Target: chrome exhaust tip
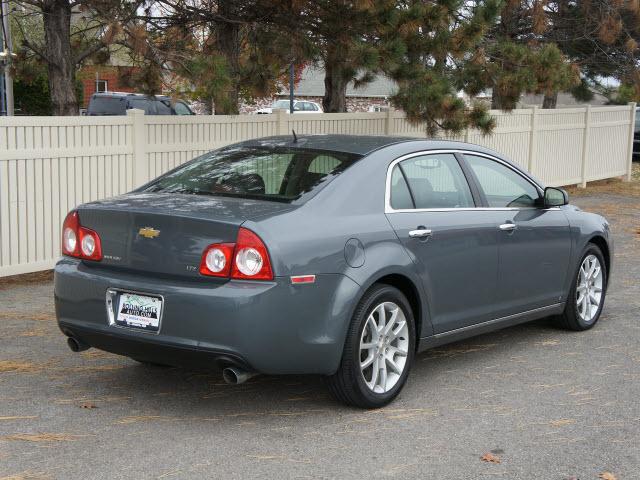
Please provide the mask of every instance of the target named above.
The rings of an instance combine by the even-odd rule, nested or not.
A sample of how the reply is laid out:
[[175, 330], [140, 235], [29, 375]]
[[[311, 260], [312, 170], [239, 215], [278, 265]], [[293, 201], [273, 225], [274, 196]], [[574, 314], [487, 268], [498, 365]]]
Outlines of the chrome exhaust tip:
[[229, 384], [240, 384], [245, 382], [256, 375], [256, 373], [248, 372], [239, 368], [233, 367], [224, 368], [222, 373], [224, 381]]
[[87, 344], [81, 341], [74, 337], [68, 337], [67, 340], [67, 344], [71, 351], [76, 352], [81, 352], [87, 350], [92, 347]]

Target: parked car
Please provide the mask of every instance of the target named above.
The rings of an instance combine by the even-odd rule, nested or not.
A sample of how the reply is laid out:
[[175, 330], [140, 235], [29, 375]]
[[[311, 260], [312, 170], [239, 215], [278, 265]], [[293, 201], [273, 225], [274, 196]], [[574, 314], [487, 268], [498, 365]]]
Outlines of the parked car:
[[226, 381], [238, 384], [254, 374], [323, 374], [332, 393], [342, 402], [363, 407], [381, 407], [397, 396], [406, 381], [416, 352], [486, 332], [551, 315], [564, 328], [578, 331], [593, 328], [602, 312], [613, 257], [611, 233], [605, 218], [569, 205], [566, 191], [542, 184], [500, 154], [479, 146], [456, 142], [373, 136], [318, 135], [293, 137], [283, 136], [246, 141], [202, 155], [126, 195], [80, 205], [63, 220], [62, 258], [55, 267], [55, 303], [58, 322], [73, 352], [93, 347], [150, 363], [190, 366], [221, 366]]
[[[307, 114], [318, 113], [323, 113], [322, 107], [317, 103], [309, 101], [294, 100], [294, 114], [298, 114], [303, 113]], [[260, 109], [255, 112], [258, 114], [272, 114], [274, 109], [281, 109], [286, 110], [288, 114], [290, 110], [290, 100], [277, 100], [269, 107]]]
[[143, 94], [111, 92], [96, 93], [91, 96], [87, 111], [87, 115], [93, 116], [98, 115], [125, 115], [127, 110], [132, 109], [143, 109], [147, 115], [195, 115], [187, 104], [182, 100], [174, 101], [168, 96], [148, 96]]

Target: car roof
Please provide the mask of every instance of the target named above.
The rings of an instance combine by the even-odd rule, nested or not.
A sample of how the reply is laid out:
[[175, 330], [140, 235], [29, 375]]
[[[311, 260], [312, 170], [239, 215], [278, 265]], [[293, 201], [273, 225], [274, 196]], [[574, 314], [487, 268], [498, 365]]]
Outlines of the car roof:
[[234, 147], [241, 146], [252, 147], [283, 146], [319, 150], [331, 151], [365, 155], [382, 148], [401, 143], [416, 142], [416, 149], [432, 150], [437, 149], [458, 149], [478, 151], [496, 155], [496, 153], [481, 146], [467, 143], [452, 141], [396, 136], [356, 135], [329, 134], [317, 135], [297, 135], [297, 143], [292, 135], [287, 135], [267, 137], [245, 141], [234, 145]]
[[364, 155], [385, 146], [404, 141], [417, 140], [405, 137], [354, 135], [330, 135], [297, 135], [297, 142], [294, 141], [293, 135], [287, 135], [267, 137], [245, 141], [235, 145], [236, 146], [256, 147], [281, 146], [296, 147], [308, 149], [331, 151], [357, 154]]
[[152, 100], [153, 99], [159, 99], [166, 100], [171, 98], [164, 95], [149, 95], [140, 93], [118, 92], [98, 92], [91, 95], [95, 97], [114, 98], [139, 98]]

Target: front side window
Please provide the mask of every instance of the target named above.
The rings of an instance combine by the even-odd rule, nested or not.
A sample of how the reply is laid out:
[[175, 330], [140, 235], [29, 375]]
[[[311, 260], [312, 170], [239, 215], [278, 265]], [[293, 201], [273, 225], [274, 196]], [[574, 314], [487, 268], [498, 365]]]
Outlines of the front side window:
[[506, 207], [534, 207], [539, 196], [537, 188], [522, 176], [506, 166], [494, 160], [484, 157], [465, 154], [465, 158], [473, 171], [484, 193], [490, 207], [495, 207], [499, 208]]
[[392, 200], [394, 179], [399, 185], [396, 189], [398, 197], [397, 201], [403, 204], [407, 202], [400, 175], [404, 174], [416, 209], [447, 208], [471, 208], [475, 206], [469, 186], [462, 170], [454, 154], [427, 154], [410, 158], [399, 163], [400, 173], [392, 173]]
[[356, 154], [284, 147], [232, 147], [206, 154], [161, 177], [144, 190], [148, 192], [174, 193], [252, 198], [285, 202], [290, 202], [318, 188], [335, 177], [362, 157]]

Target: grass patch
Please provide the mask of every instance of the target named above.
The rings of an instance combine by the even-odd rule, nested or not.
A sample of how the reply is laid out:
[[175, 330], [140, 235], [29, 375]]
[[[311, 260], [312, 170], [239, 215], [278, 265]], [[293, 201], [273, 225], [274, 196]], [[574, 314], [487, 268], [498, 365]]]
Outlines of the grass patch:
[[35, 372], [41, 370], [42, 366], [34, 364], [29, 362], [8, 360], [0, 361], [0, 373], [4, 373], [13, 372], [20, 373]]
[[77, 435], [62, 433], [47, 433], [27, 434], [21, 433], [23, 434], [13, 434], [0, 437], [5, 440], [33, 442], [63, 442], [74, 441], [88, 435]]
[[633, 162], [632, 169], [632, 177], [630, 182], [626, 182], [620, 178], [616, 178], [597, 181], [587, 183], [587, 188], [583, 189], [575, 186], [569, 186], [565, 188], [571, 196], [579, 197], [589, 195], [596, 193], [615, 194], [627, 196], [640, 197], [640, 162]]
[[26, 471], [23, 472], [7, 476], [0, 477], [0, 480], [50, 480], [54, 478], [50, 475], [42, 472], [36, 472]]
[[49, 282], [53, 281], [53, 270], [47, 270], [45, 271], [4, 277], [0, 277], [0, 290], [6, 287], [14, 285], [34, 284], [41, 283]]

